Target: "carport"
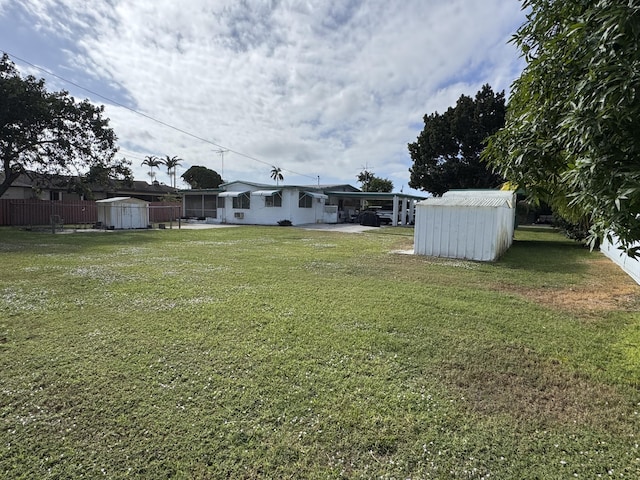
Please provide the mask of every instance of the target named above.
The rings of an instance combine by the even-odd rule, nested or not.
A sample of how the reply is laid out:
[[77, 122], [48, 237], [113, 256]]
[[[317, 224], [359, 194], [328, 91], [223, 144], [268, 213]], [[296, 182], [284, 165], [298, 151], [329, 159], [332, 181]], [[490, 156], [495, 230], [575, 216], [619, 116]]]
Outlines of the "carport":
[[333, 191], [324, 191], [329, 198], [327, 204], [338, 205], [340, 211], [346, 200], [358, 200], [361, 211], [367, 205], [371, 205], [378, 201], [393, 202], [391, 224], [392, 226], [405, 225], [410, 225], [414, 223], [415, 215], [415, 207], [418, 202], [427, 198], [418, 196], [401, 193], [385, 192], [355, 192]]

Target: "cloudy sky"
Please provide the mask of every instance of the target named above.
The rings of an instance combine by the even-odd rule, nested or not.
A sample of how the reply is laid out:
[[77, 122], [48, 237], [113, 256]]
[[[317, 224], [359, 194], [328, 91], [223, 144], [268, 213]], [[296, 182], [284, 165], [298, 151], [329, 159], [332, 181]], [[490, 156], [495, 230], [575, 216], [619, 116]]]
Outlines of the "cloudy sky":
[[[0, 50], [9, 53], [22, 72], [45, 78], [49, 90], [65, 90], [103, 105], [119, 140], [120, 153], [132, 161], [136, 179], [149, 180], [148, 170], [140, 165], [146, 155], [177, 156], [183, 159], [178, 176], [192, 165], [202, 165], [222, 173], [224, 179], [270, 183], [271, 165], [279, 166], [288, 184], [332, 183], [348, 183], [357, 186], [356, 175], [364, 168], [393, 181], [396, 191], [414, 192], [408, 188], [410, 161], [407, 148], [423, 128], [423, 115], [451, 107], [461, 94], [473, 95], [487, 82], [497, 91], [507, 90], [524, 66], [516, 50], [508, 41], [525, 19], [519, 0], [17, 0], [0, 0]], [[165, 171], [159, 172], [158, 181], [171, 183]], [[33, 65], [59, 76], [52, 77]]]

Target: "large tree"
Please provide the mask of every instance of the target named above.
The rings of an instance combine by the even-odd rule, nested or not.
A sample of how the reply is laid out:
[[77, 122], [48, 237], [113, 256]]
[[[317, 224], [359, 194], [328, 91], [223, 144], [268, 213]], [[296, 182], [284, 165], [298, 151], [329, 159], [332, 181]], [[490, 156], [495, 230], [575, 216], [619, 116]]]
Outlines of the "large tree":
[[172, 181], [172, 187], [176, 189], [176, 185], [177, 167], [182, 164], [182, 159], [176, 156], [170, 157], [166, 155], [162, 163], [166, 166], [168, 175]]
[[107, 118], [103, 118], [104, 107], [91, 104], [88, 100], [78, 102], [65, 91], [47, 92], [43, 78], [39, 80], [32, 76], [22, 77], [8, 55], [4, 54], [0, 60], [0, 160], [2, 164], [2, 174], [0, 188], [0, 198], [22, 173], [34, 172], [48, 174], [83, 175], [93, 167], [99, 167], [112, 173], [106, 177], [131, 178], [130, 163], [123, 158], [115, 160], [116, 138]]
[[155, 181], [156, 175], [153, 168], [158, 168], [163, 164], [163, 160], [153, 155], [147, 155], [141, 163], [142, 166], [149, 166], [149, 171], [147, 175], [149, 176], [152, 183]]
[[[533, 197], [548, 201], [558, 213], [575, 222], [586, 219], [591, 225], [589, 243], [593, 246], [610, 232], [619, 236], [625, 248], [640, 238], [640, 7], [637, 1], [603, 0], [594, 1], [572, 0], [559, 1], [525, 0], [522, 5], [530, 10], [525, 24], [518, 31], [513, 39], [522, 51], [527, 64], [522, 74], [513, 84], [505, 128], [491, 139], [484, 157], [506, 177], [525, 188]], [[638, 253], [638, 248], [627, 251], [631, 256]]]
[[392, 192], [393, 188], [393, 184], [391, 180], [385, 178], [377, 177], [374, 172], [365, 169], [359, 173], [356, 177], [362, 188], [363, 192]]
[[438, 197], [450, 189], [481, 188], [493, 188], [503, 183], [503, 178], [481, 162], [480, 155], [485, 146], [486, 139], [504, 126], [505, 116], [505, 98], [504, 91], [496, 94], [487, 83], [473, 98], [463, 95], [458, 99], [455, 107], [450, 107], [443, 115], [437, 112], [424, 116], [424, 128], [415, 142], [408, 145], [410, 155], [414, 163], [410, 171], [409, 187], [427, 191]]
[[192, 166], [180, 177], [194, 189], [216, 188], [223, 183], [221, 176], [215, 171], [202, 166]]

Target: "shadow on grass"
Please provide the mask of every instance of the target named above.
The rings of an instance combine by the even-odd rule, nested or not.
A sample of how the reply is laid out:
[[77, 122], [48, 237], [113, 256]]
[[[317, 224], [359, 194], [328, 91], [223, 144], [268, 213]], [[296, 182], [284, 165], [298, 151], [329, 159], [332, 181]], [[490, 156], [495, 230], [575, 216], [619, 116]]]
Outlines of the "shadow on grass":
[[578, 242], [568, 239], [558, 232], [551, 229], [542, 233], [539, 229], [520, 228], [517, 232], [516, 239], [511, 247], [498, 262], [502, 266], [512, 269], [525, 269], [533, 272], [550, 273], [548, 272], [581, 273], [587, 271], [588, 265], [584, 260], [596, 252], [590, 252], [588, 248]]

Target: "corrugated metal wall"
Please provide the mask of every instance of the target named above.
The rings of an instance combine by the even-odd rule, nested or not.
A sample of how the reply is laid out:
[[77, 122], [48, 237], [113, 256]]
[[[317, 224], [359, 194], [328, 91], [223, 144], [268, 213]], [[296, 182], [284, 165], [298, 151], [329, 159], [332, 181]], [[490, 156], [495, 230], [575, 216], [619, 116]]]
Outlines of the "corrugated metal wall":
[[444, 197], [428, 199], [419, 203], [416, 208], [416, 219], [414, 235], [414, 253], [423, 255], [483, 261], [493, 261], [500, 257], [512, 244], [514, 224], [513, 220], [514, 210], [510, 202], [502, 198]]

